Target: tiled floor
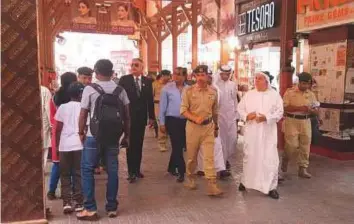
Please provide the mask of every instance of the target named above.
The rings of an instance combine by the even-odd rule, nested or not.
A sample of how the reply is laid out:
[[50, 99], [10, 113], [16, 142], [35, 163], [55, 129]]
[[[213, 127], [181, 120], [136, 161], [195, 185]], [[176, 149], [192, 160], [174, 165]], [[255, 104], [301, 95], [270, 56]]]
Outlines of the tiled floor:
[[[119, 223], [164, 224], [168, 223], [175, 224], [179, 223], [184, 224], [194, 223], [207, 224], [220, 224], [224, 223], [235, 224], [264, 224], [268, 223], [301, 224], [309, 223], [314, 224], [337, 224], [354, 223], [354, 162], [341, 162], [315, 156], [311, 156], [311, 165], [310, 170], [313, 175], [312, 180], [305, 180], [297, 178], [295, 164], [290, 169], [289, 179], [279, 186], [279, 191], [281, 199], [277, 201], [264, 196], [260, 193], [253, 191], [242, 193], [237, 191], [241, 169], [241, 146], [233, 161], [233, 178], [227, 181], [222, 181], [220, 184], [226, 193], [223, 198], [210, 198], [205, 195], [204, 180], [198, 180], [199, 189], [195, 191], [189, 191], [183, 188], [182, 184], [176, 183], [174, 178], [165, 173], [170, 152], [162, 153], [158, 151], [156, 141], [152, 136], [152, 132], [148, 132], [146, 137], [143, 158], [143, 170], [146, 177], [135, 184], [128, 184], [126, 180], [126, 170], [125, 153], [121, 153], [119, 157], [120, 162], [119, 217], [114, 219], [108, 219], [104, 212], [104, 202], [106, 175], [101, 175], [96, 177], [96, 193], [101, 219], [98, 223]], [[66, 216], [62, 214], [61, 200], [48, 202], [55, 216], [49, 223], [79, 223], [74, 215]]]

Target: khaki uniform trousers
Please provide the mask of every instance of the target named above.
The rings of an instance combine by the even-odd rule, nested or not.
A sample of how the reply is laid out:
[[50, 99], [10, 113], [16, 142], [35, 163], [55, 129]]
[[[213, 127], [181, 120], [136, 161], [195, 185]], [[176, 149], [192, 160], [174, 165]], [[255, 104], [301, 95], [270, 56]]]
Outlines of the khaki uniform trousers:
[[299, 167], [307, 168], [309, 164], [309, 159], [311, 139], [312, 136], [311, 121], [310, 119], [304, 119], [304, 120], [286, 117], [284, 121], [285, 148], [284, 159], [286, 160], [290, 160], [294, 152], [298, 152], [298, 157], [297, 161]]
[[214, 133], [214, 124], [212, 123], [205, 125], [199, 125], [188, 121], [186, 127], [186, 145], [187, 151], [186, 168], [186, 172], [187, 176], [192, 176], [196, 170], [197, 164], [197, 158], [199, 149], [203, 150], [204, 167], [205, 177], [207, 179], [216, 179], [216, 173], [214, 163], [214, 140], [215, 142]]
[[155, 116], [157, 120], [157, 123], [159, 127], [158, 128], [158, 144], [160, 151], [166, 151], [167, 149], [167, 145], [168, 137], [166, 133], [162, 133], [160, 130], [160, 124], [158, 119], [159, 115], [159, 104], [157, 103], [155, 103], [155, 108], [154, 106], [155, 112]]

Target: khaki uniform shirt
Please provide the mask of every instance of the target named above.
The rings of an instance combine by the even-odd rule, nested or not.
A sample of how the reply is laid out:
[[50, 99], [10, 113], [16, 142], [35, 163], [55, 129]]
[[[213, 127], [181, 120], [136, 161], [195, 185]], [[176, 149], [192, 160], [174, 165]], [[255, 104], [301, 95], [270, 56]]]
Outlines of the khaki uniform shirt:
[[210, 118], [218, 114], [218, 105], [217, 101], [218, 97], [216, 89], [209, 86], [206, 88], [200, 88], [196, 86], [198, 85], [194, 85], [185, 89], [183, 92], [182, 96], [182, 100], [180, 109], [180, 113], [182, 114], [187, 111], [192, 112], [190, 113], [206, 118], [204, 119]]
[[[297, 86], [295, 87], [289, 88], [285, 93], [283, 98], [284, 108], [288, 106], [298, 106], [296, 107], [305, 106], [312, 106], [317, 100], [313, 92], [309, 90], [308, 90], [304, 92], [300, 91]], [[304, 115], [306, 115], [306, 113], [302, 112], [291, 112], [291, 114]]]
[[153, 82], [153, 96], [154, 102], [156, 102], [160, 101], [160, 97], [162, 89], [162, 88], [166, 85], [162, 83], [158, 80], [157, 80]]

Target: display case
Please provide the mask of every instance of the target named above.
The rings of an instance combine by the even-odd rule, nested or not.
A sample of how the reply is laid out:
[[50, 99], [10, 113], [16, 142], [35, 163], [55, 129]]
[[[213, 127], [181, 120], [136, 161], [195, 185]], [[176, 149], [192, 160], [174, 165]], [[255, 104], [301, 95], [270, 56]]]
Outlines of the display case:
[[314, 144], [340, 152], [354, 152], [354, 58], [353, 54], [354, 48], [354, 40], [343, 40], [332, 43], [321, 43], [310, 45], [310, 71], [314, 79], [314, 86], [313, 90], [321, 104], [319, 115], [319, 135], [313, 137], [317, 138]]

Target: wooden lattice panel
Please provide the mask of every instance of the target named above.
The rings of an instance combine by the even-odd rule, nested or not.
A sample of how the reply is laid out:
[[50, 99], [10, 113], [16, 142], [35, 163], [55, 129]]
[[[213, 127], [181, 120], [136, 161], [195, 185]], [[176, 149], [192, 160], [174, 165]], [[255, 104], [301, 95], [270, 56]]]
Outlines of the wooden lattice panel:
[[8, 222], [44, 219], [43, 188], [42, 149], [41, 138], [40, 99], [38, 73], [37, 48], [37, 27], [36, 0], [2, 0], [1, 30], [2, 46], [1, 105], [1, 222]]

